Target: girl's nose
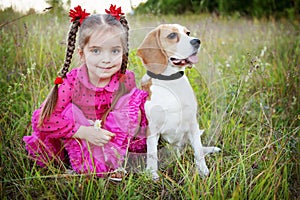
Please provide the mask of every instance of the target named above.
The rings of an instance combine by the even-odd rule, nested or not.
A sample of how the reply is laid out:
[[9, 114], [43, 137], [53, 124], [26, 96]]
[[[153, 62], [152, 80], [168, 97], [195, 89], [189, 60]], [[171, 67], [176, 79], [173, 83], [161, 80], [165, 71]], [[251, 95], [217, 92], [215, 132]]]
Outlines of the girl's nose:
[[108, 52], [104, 52], [103, 55], [102, 60], [101, 58], [101, 62], [104, 64], [108, 64], [111, 63], [111, 58], [109, 53]]
[[111, 62], [107, 60], [103, 60], [102, 63], [105, 64], [109, 64]]

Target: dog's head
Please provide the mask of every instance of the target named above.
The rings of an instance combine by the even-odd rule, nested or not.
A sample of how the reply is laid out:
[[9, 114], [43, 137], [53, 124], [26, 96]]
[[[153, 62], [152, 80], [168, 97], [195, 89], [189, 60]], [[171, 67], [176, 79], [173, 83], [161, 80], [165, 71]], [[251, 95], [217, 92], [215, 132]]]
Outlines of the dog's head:
[[198, 62], [197, 54], [200, 48], [200, 40], [196, 38], [190, 36], [190, 31], [186, 27], [176, 24], [164, 24], [159, 26], [153, 30], [147, 35], [137, 51], [137, 55], [141, 58], [146, 68], [150, 71], [156, 74], [162, 73], [166, 68], [169, 63], [174, 67], [183, 67], [191, 65]]

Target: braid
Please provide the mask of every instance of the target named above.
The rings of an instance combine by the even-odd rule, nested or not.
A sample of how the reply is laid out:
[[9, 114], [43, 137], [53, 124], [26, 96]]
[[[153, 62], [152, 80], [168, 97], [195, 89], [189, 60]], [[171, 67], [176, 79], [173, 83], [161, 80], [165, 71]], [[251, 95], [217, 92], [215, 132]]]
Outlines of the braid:
[[71, 61], [75, 48], [76, 38], [76, 34], [80, 25], [80, 24], [79, 20], [75, 20], [77, 21], [74, 21], [69, 32], [68, 39], [68, 44], [66, 52], [64, 65], [59, 74], [61, 77], [65, 77], [67, 72], [69, 71], [69, 66], [70, 68]]
[[121, 68], [121, 73], [124, 74], [125, 74], [125, 72], [127, 68], [128, 61], [129, 43], [128, 45], [129, 41], [129, 35], [128, 37], [129, 28], [128, 23], [124, 15], [120, 18], [120, 22], [125, 29], [126, 33], [125, 34], [126, 46], [124, 47], [125, 49], [123, 56]]
[[[77, 21], [74, 21], [69, 32], [68, 37], [68, 44], [66, 52], [65, 59], [63, 67], [58, 74], [59, 74], [59, 76], [63, 78], [66, 77], [66, 73], [68, 72], [70, 66], [73, 53], [74, 53], [76, 40], [76, 34], [80, 25], [80, 24], [79, 20], [75, 20]], [[56, 105], [58, 97], [58, 86], [59, 85], [55, 84], [48, 96], [42, 109], [40, 115], [38, 125], [40, 128], [43, 124], [43, 122], [46, 117], [50, 117]]]

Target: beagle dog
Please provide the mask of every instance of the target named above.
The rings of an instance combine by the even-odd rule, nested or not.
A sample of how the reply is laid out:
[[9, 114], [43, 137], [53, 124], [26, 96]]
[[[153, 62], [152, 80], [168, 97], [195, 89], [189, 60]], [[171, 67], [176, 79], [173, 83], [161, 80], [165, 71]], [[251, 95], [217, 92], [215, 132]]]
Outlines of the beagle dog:
[[194, 156], [196, 165], [200, 175], [205, 176], [209, 174], [209, 170], [206, 164], [205, 157], [206, 154], [220, 151], [219, 147], [203, 147], [200, 138], [203, 132], [199, 127], [197, 119], [197, 101], [191, 86], [184, 72], [185, 68], [189, 67], [198, 62], [197, 54], [200, 49], [200, 40], [190, 36], [190, 31], [186, 28], [177, 24], [163, 24], [151, 31], [145, 38], [137, 50], [137, 55], [140, 57], [147, 72], [142, 79], [142, 88], [149, 91], [149, 97], [145, 104], [145, 111], [149, 123], [147, 137], [147, 169], [151, 171], [152, 179], [158, 179], [158, 149], [157, 149], [160, 136], [174, 147], [178, 156], [182, 146], [189, 141], [194, 151]]

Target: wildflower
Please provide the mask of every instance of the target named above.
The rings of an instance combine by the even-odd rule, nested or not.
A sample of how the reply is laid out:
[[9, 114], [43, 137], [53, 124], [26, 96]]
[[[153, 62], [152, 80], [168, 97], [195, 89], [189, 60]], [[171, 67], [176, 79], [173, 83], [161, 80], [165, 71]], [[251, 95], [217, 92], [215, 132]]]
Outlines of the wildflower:
[[102, 124], [102, 120], [98, 120], [98, 118], [94, 123], [94, 127], [96, 131], [97, 129], [97, 131], [101, 129]]
[[264, 47], [261, 51], [260, 57], [263, 57], [264, 56], [267, 49], [267, 47], [265, 45]]

